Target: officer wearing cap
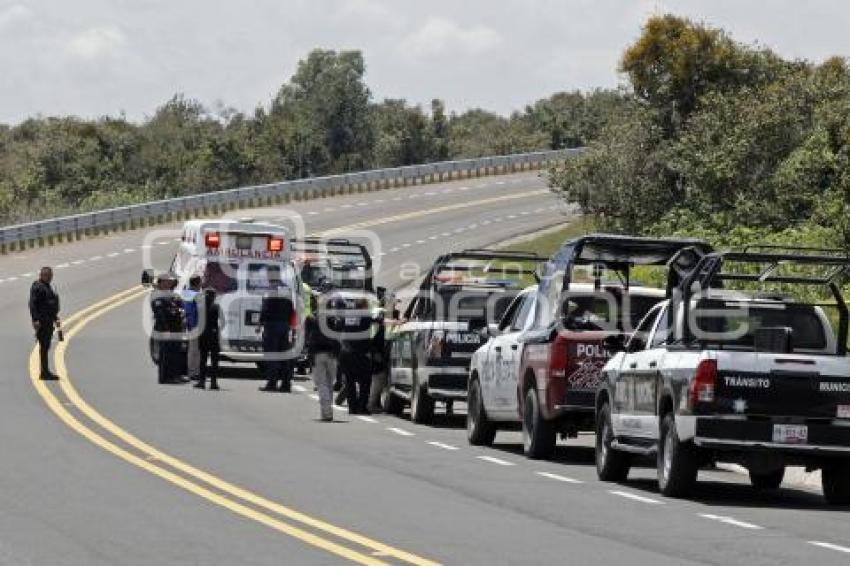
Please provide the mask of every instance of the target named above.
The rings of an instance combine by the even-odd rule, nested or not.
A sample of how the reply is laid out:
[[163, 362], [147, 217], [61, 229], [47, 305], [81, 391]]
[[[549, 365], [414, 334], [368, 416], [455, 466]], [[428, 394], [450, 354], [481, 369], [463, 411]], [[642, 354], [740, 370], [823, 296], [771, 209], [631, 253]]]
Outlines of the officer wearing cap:
[[162, 274], [157, 279], [157, 285], [152, 295], [151, 304], [154, 320], [154, 333], [153, 338], [159, 347], [158, 382], [162, 384], [183, 382], [180, 376], [182, 366], [181, 359], [182, 350], [181, 345], [182, 337], [186, 327], [185, 322], [185, 313], [183, 301], [179, 295], [174, 292], [177, 282], [177, 278], [170, 274]]

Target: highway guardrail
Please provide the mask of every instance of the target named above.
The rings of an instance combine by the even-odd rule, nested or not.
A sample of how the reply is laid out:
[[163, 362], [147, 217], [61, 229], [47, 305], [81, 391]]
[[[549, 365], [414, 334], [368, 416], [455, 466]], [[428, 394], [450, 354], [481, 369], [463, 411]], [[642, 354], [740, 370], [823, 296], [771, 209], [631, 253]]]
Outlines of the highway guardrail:
[[421, 184], [547, 168], [579, 154], [583, 149], [577, 148], [439, 162], [293, 180], [192, 195], [8, 226], [0, 228], [0, 253], [4, 254], [37, 246], [51, 245], [56, 242], [71, 241], [108, 232], [132, 229], [242, 208], [250, 208], [351, 193], [363, 192], [416, 184]]

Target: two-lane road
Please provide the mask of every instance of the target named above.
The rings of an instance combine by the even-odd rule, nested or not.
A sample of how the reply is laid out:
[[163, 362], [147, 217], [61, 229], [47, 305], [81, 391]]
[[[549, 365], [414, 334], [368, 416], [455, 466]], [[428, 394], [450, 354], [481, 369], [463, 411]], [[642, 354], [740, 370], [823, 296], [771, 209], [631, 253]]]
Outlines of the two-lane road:
[[[652, 469], [641, 469], [623, 486], [596, 482], [589, 435], [561, 444], [552, 462], [529, 462], [520, 455], [518, 433], [501, 433], [493, 450], [467, 446], [462, 417], [439, 417], [435, 428], [384, 415], [358, 419], [338, 410], [339, 423], [320, 424], [310, 382], [302, 382], [292, 395], [258, 393], [256, 380], [228, 378], [221, 393], [201, 392], [185, 386], [158, 386], [147, 353], [141, 318], [148, 315], [142, 295], [128, 291], [138, 280], [143, 255], [151, 255], [156, 266], [165, 268], [174, 250], [173, 234], [152, 241], [141, 232], [128, 233], [0, 258], [0, 306], [6, 314], [0, 327], [4, 372], [0, 392], [0, 564], [333, 564], [350, 562], [400, 564], [612, 564], [753, 564], [846, 563], [850, 524], [846, 512], [825, 509], [817, 495], [788, 489], [776, 494], [755, 494], [734, 475], [708, 472], [698, 498], [692, 501], [663, 500], [652, 488]], [[312, 233], [336, 233], [340, 228], [369, 230], [380, 236], [378, 283], [397, 288], [442, 251], [484, 245], [565, 219], [558, 204], [534, 175], [513, 175], [309, 201], [294, 205]], [[111, 297], [79, 318], [58, 357], [70, 380], [35, 390], [27, 375], [32, 343], [24, 304], [30, 275], [42, 264], [62, 265], [56, 272], [67, 315]]]

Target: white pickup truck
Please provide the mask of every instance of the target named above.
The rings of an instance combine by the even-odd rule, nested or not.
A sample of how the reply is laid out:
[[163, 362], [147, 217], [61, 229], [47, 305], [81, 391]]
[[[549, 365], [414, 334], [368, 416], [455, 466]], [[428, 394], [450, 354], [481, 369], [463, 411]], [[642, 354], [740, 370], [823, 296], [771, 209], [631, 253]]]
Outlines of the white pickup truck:
[[[684, 496], [694, 487], [700, 467], [713, 462], [734, 462], [747, 468], [754, 488], [769, 489], [780, 486], [787, 465], [805, 466], [809, 470], [822, 469], [823, 494], [830, 504], [850, 504], [850, 360], [847, 356], [848, 311], [841, 292], [850, 268], [848, 256], [812, 252], [784, 253], [729, 252], [706, 255], [670, 297], [650, 310], [626, 344], [609, 339], [605, 346], [617, 354], [606, 364], [596, 402], [596, 464], [600, 480], [621, 481], [627, 477], [633, 455], [656, 455], [660, 491], [667, 496]], [[773, 285], [786, 289], [799, 285], [824, 287], [832, 297], [832, 302], [799, 301], [755, 289]], [[728, 289], [731, 282], [744, 282], [748, 291], [736, 292]], [[727, 269], [734, 264], [745, 269]]]

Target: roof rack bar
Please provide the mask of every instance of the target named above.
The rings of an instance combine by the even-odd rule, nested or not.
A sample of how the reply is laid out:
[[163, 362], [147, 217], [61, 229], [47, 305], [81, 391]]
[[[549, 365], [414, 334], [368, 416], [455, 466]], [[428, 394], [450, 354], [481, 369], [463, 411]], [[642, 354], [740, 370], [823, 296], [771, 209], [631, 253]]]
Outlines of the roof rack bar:
[[794, 262], [802, 264], [841, 265], [845, 265], [850, 266], [850, 256], [841, 257], [831, 256], [782, 253], [771, 253], [741, 252], [729, 251], [712, 254], [727, 261], [746, 263], [765, 263]]
[[842, 254], [846, 256], [850, 254], [850, 250], [838, 248], [813, 247], [809, 246], [796, 246], [769, 244], [761, 244], [757, 243], [744, 246], [741, 250], [742, 253], [752, 253], [752, 250], [787, 250], [802, 251], [821, 252]]

